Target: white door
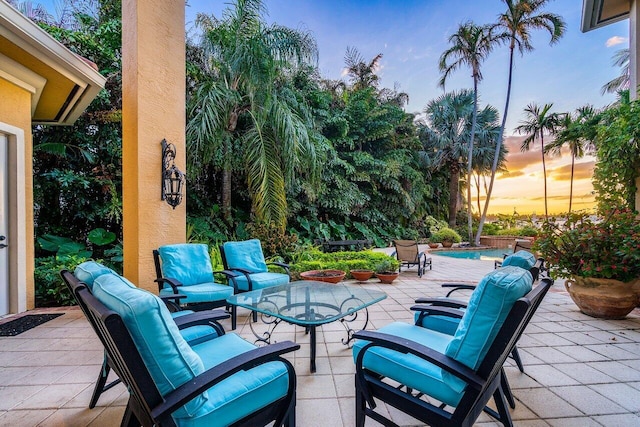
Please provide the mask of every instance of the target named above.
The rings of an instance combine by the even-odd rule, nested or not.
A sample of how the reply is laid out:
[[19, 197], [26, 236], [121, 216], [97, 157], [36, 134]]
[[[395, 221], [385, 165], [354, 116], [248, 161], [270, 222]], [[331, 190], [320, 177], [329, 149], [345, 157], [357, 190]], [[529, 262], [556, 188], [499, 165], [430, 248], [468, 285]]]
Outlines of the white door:
[[0, 316], [9, 313], [9, 308], [8, 252], [7, 247], [8, 243], [7, 239], [8, 233], [8, 203], [7, 160], [7, 136], [0, 132]]

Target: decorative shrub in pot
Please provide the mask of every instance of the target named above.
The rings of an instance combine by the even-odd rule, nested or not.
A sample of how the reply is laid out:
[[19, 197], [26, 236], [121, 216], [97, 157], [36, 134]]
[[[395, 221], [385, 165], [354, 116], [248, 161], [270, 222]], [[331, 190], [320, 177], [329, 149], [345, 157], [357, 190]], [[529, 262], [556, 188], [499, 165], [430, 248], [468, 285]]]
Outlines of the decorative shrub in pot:
[[376, 276], [380, 281], [381, 283], [390, 284], [399, 276], [398, 267], [398, 262], [394, 260], [389, 259], [385, 259], [376, 265]]
[[455, 243], [460, 243], [462, 239], [460, 235], [454, 230], [450, 228], [442, 228], [431, 235], [430, 241], [434, 243], [441, 243], [445, 247], [451, 247]]
[[542, 230], [535, 242], [534, 248], [545, 258], [552, 276], [566, 279], [565, 286], [571, 297], [583, 313], [595, 317], [614, 319], [623, 318], [638, 305], [640, 298], [640, 221], [633, 212], [626, 210], [614, 210], [605, 213], [598, 217], [580, 213], [569, 214], [565, 223], [557, 223], [551, 219], [543, 225]]
[[324, 269], [326, 270], [313, 270], [300, 273], [300, 277], [304, 280], [310, 280], [326, 282], [331, 283], [337, 283], [344, 279], [346, 272], [341, 270]]

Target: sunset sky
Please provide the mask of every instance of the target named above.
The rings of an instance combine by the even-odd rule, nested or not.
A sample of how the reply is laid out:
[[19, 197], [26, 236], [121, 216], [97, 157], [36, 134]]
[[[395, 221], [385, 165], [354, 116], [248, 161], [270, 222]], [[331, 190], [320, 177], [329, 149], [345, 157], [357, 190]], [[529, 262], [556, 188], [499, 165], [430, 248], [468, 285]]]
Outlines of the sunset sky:
[[[444, 93], [437, 83], [440, 77], [438, 66], [439, 55], [449, 46], [448, 39], [461, 23], [471, 20], [478, 24], [493, 23], [506, 6], [499, 0], [264, 0], [268, 11], [267, 21], [311, 32], [317, 41], [319, 50], [319, 69], [323, 77], [334, 79], [344, 78], [344, 57], [347, 47], [356, 47], [367, 61], [381, 53], [380, 86], [392, 88], [396, 85], [409, 95], [408, 112], [419, 114], [430, 100]], [[603, 84], [619, 75], [619, 70], [611, 65], [611, 58], [618, 49], [628, 47], [628, 19], [588, 33], [579, 32], [583, 0], [557, 0], [549, 2], [544, 11], [561, 15], [567, 24], [565, 36], [555, 46], [549, 46], [549, 34], [539, 31], [532, 33], [533, 51], [516, 57], [511, 103], [508, 116], [506, 136], [513, 136], [515, 128], [523, 118], [523, 110], [530, 102], [555, 104], [551, 112], [568, 112], [588, 103], [600, 109], [615, 101], [615, 95], [601, 95], [600, 91]], [[489, 212], [513, 213], [514, 206], [519, 213], [544, 213], [542, 171], [539, 141], [535, 143], [530, 153], [520, 153], [518, 136], [507, 138], [509, 174], [500, 176], [496, 183]], [[508, 59], [508, 48], [500, 47], [494, 51], [483, 65], [482, 71], [484, 78], [479, 87], [481, 105], [492, 104], [502, 115], [505, 103]], [[570, 156], [548, 159], [547, 169], [550, 213], [568, 210]], [[574, 208], [590, 207], [593, 199], [590, 177], [593, 170], [594, 158], [578, 159], [574, 188]], [[213, 14], [220, 18], [229, 1], [187, 0], [186, 29], [193, 36], [193, 22], [197, 13]], [[463, 69], [452, 75], [446, 87], [447, 91], [471, 88], [472, 82], [469, 70]], [[55, 0], [40, 2], [53, 11]]]

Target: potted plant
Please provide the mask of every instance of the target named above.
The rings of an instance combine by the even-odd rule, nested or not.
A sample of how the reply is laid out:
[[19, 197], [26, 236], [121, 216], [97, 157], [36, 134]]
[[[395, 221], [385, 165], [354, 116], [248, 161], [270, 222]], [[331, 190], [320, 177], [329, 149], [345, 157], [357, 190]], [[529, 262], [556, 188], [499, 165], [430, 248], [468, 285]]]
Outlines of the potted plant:
[[441, 243], [443, 247], [451, 247], [455, 243], [460, 243], [462, 239], [460, 235], [454, 230], [450, 228], [442, 228], [432, 234], [431, 239], [430, 237], [431, 242], [437, 243]]
[[364, 282], [371, 278], [373, 276], [374, 272], [373, 270], [365, 269], [353, 269], [355, 270], [350, 270], [350, 275], [356, 280], [360, 282]]
[[394, 260], [390, 259], [384, 259], [377, 263], [375, 268], [376, 276], [380, 281], [382, 283], [390, 284], [398, 277], [399, 273], [397, 270], [397, 260], [394, 264]]
[[313, 270], [302, 272], [300, 273], [300, 277], [304, 280], [309, 280], [326, 282], [331, 283], [337, 283], [344, 279], [346, 272], [341, 270], [329, 269], [322, 270]]
[[552, 277], [560, 277], [566, 279], [565, 286], [571, 297], [582, 312], [590, 316], [614, 319], [624, 317], [638, 305], [640, 294], [640, 228], [640, 221], [630, 210], [613, 210], [600, 217], [590, 216], [585, 213], [571, 213], [563, 224], [551, 220], [545, 223], [536, 240], [534, 247], [547, 261]]

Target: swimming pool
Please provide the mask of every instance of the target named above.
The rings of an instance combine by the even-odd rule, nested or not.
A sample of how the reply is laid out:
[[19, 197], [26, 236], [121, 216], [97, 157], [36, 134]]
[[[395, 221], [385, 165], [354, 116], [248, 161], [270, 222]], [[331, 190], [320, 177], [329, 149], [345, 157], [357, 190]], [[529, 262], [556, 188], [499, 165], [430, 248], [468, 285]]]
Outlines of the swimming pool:
[[445, 256], [457, 258], [480, 260], [502, 260], [505, 253], [509, 252], [509, 249], [480, 249], [476, 250], [462, 250], [440, 251], [432, 251], [431, 255]]

